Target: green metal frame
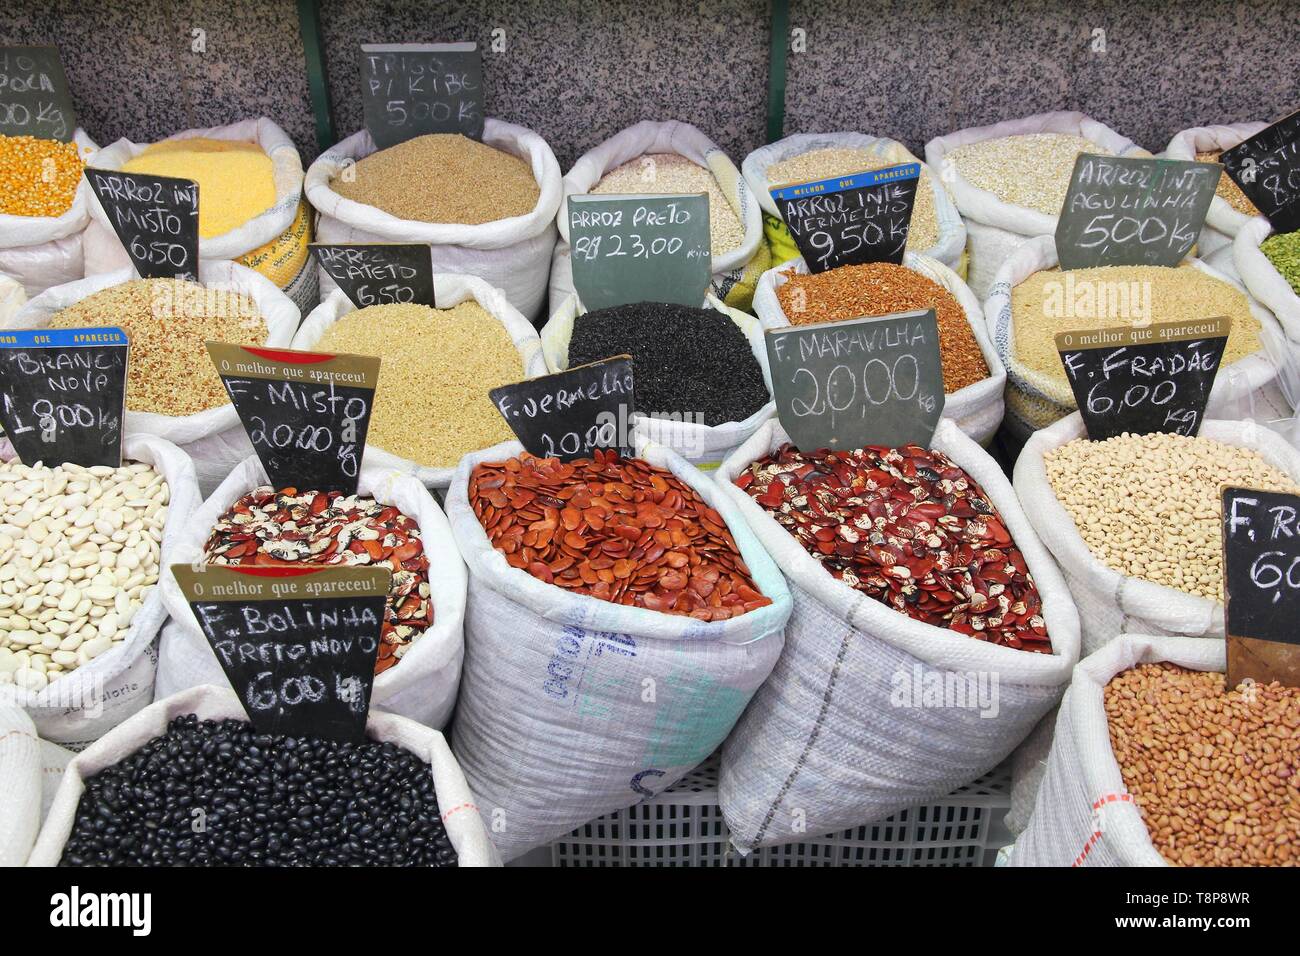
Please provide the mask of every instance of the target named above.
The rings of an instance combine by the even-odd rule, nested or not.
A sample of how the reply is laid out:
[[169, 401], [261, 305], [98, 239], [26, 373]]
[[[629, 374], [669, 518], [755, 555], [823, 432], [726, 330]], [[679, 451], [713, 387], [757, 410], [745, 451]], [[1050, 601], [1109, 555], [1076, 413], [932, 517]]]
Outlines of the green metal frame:
[[787, 56], [789, 40], [789, 9], [788, 0], [770, 0], [769, 69], [768, 76], [767, 142], [774, 142], [784, 137], [785, 102], [787, 71]]
[[319, 5], [318, 0], [298, 0], [297, 8], [304, 49], [309, 90], [315, 119], [317, 144], [322, 152], [332, 147], [336, 141], [325, 65], [324, 46], [321, 34]]

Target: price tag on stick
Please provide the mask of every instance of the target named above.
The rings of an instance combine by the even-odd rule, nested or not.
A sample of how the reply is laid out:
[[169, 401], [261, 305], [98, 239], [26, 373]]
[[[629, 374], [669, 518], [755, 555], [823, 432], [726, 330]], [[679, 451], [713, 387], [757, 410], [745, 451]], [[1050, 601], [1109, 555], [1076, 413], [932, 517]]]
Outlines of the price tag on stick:
[[141, 278], [173, 278], [197, 281], [199, 265], [198, 215], [199, 205], [199, 185], [192, 180], [87, 168], [84, 174]]
[[928, 446], [945, 404], [942, 370], [935, 310], [928, 310], [767, 330], [765, 334], [777, 414], [795, 446], [807, 452], [821, 449], [848, 450], [873, 444], [894, 447], [910, 444]]
[[357, 308], [388, 304], [412, 303], [436, 308], [431, 252], [429, 244], [379, 243], [353, 244], [326, 244], [312, 243], [309, 248], [323, 269], [338, 285]]
[[1225, 487], [1222, 492], [1227, 683], [1230, 690], [1247, 678], [1264, 683], [1276, 680], [1290, 687], [1300, 687], [1300, 496], [1236, 487]]
[[129, 342], [120, 328], [18, 330], [0, 332], [0, 424], [24, 464], [42, 462], [50, 466], [69, 462], [88, 467], [99, 465], [118, 467], [121, 463], [122, 430]]
[[711, 279], [711, 246], [708, 204], [706, 195], [584, 195], [567, 197], [574, 285], [584, 309], [593, 310], [631, 303], [651, 301], [699, 307], [704, 303]]
[[378, 357], [258, 348], [209, 341], [208, 351], [271, 483], [277, 488], [296, 487], [355, 494], [381, 362]]
[[900, 264], [903, 260], [921, 167], [919, 163], [908, 163], [888, 168], [806, 183], [775, 187], [769, 190], [810, 271], [816, 273], [847, 265], [881, 262]]
[[1157, 323], [1138, 328], [1128, 326], [1057, 333], [1055, 342], [1090, 439], [1103, 440], [1120, 434], [1169, 433], [1191, 436], [1197, 435], [1230, 331], [1231, 320], [1224, 316], [1189, 322]]
[[434, 133], [459, 133], [476, 140], [482, 140], [485, 122], [483, 69], [481, 53], [475, 42], [440, 44], [365, 44], [360, 47], [360, 68], [364, 121], [378, 150], [385, 149], [417, 136]]
[[622, 455], [628, 450], [620, 446], [629, 429], [628, 423], [634, 410], [632, 356], [622, 355], [563, 371], [492, 389], [489, 396], [502, 416], [528, 452], [541, 457], [554, 457], [566, 461], [590, 457], [596, 448], [618, 448]]
[[1221, 174], [1219, 164], [1148, 158], [1130, 158], [1082, 154], [1078, 155], [1054, 237], [1061, 269], [1067, 270], [1103, 266], [1142, 265], [1176, 266], [1190, 253], [1198, 238]]
[[1297, 111], [1221, 154], [1220, 158], [1227, 172], [1261, 213], [1265, 215], [1276, 232], [1282, 233], [1300, 230], [1300, 111]]
[[257, 732], [266, 734], [319, 737], [348, 741], [363, 741], [385, 608], [392, 573], [387, 567], [294, 567], [236, 568], [228, 566], [175, 564], [171, 567], [178, 585]]
[[66, 77], [57, 49], [52, 46], [0, 46], [0, 135], [12, 136], [29, 135], [34, 137], [69, 142], [73, 140], [76, 127], [76, 119]]

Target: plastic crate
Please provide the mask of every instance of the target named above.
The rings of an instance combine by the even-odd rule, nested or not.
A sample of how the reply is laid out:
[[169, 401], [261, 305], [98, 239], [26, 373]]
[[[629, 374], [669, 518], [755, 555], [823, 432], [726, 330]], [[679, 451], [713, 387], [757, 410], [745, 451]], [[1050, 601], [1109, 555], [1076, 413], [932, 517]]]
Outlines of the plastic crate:
[[1002, 766], [937, 802], [904, 810], [885, 820], [838, 833], [780, 846], [761, 848], [744, 857], [730, 846], [728, 830], [717, 801], [718, 764], [714, 756], [656, 798], [590, 822], [549, 847], [551, 866], [993, 866], [998, 848], [1011, 841], [1001, 819], [1010, 808], [1009, 773]]

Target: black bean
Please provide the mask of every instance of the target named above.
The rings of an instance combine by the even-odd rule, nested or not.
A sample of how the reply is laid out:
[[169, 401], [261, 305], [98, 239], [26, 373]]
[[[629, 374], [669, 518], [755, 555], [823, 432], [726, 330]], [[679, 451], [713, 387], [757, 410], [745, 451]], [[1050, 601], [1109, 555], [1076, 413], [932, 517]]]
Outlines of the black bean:
[[706, 426], [743, 421], [770, 401], [760, 366], [744, 334], [731, 319], [720, 311], [660, 303], [644, 302], [588, 312], [576, 318], [569, 346], [568, 363], [572, 367], [622, 354], [632, 355], [636, 410], [651, 415], [702, 415]]
[[133, 866], [212, 865], [222, 866], [371, 865], [457, 866], [456, 855], [441, 820], [429, 766], [410, 752], [389, 743], [345, 743], [254, 734], [250, 724], [238, 720], [200, 721], [192, 714], [174, 718], [166, 732], [125, 759], [88, 779], [60, 864], [67, 866]]

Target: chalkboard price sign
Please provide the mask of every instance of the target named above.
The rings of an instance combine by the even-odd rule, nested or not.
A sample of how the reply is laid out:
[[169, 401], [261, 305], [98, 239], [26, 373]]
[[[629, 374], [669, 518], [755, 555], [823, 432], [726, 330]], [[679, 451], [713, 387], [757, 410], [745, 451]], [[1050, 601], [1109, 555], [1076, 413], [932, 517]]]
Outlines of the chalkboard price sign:
[[843, 266], [876, 262], [902, 263], [904, 255], [921, 167], [917, 162], [887, 168], [801, 184], [774, 187], [769, 190], [810, 271], [816, 273]]
[[621, 355], [563, 371], [492, 389], [488, 393], [500, 413], [528, 452], [541, 457], [552, 457], [567, 461], [589, 457], [596, 448], [616, 448], [626, 453], [625, 441], [634, 407], [632, 356]]
[[76, 120], [65, 74], [57, 49], [51, 46], [0, 46], [0, 135], [15, 136], [24, 135], [67, 142], [73, 141], [76, 125]]
[[809, 452], [825, 448], [845, 450], [871, 445], [895, 447], [910, 444], [928, 446], [945, 404], [937, 325], [934, 309], [768, 330], [765, 336], [779, 421], [797, 447]]
[[1079, 154], [1054, 235], [1061, 268], [1066, 270], [1104, 266], [1141, 265], [1176, 266], [1190, 253], [1199, 236], [1221, 173], [1219, 164], [1172, 160]]
[[482, 140], [485, 123], [483, 67], [481, 54], [475, 42], [440, 44], [367, 44], [360, 47], [360, 67], [364, 120], [377, 149], [385, 149], [417, 136], [434, 133], [459, 133], [477, 140]]
[[87, 167], [84, 174], [141, 278], [173, 278], [197, 281], [199, 264], [198, 214], [199, 206], [199, 188], [196, 182], [184, 179], [98, 169]]
[[1238, 487], [1224, 487], [1222, 494], [1225, 605], [1227, 645], [1228, 686], [1233, 689], [1246, 678], [1266, 683], [1275, 679], [1291, 687], [1300, 685], [1300, 496]]
[[664, 302], [699, 307], [704, 303], [711, 279], [711, 253], [708, 203], [706, 195], [578, 195], [567, 197], [574, 285], [584, 309], [591, 310], [644, 301]]
[[1283, 233], [1300, 229], [1300, 110], [1221, 154], [1220, 158], [1227, 172], [1261, 213], [1265, 215], [1276, 232]]
[[431, 253], [429, 244], [379, 243], [351, 244], [313, 244], [309, 247], [320, 265], [358, 309], [377, 305], [410, 303], [436, 307]]
[[171, 569], [188, 604], [258, 733], [358, 741], [364, 739], [382, 622], [392, 572], [386, 567], [256, 568], [177, 564]]
[[0, 423], [22, 461], [29, 466], [36, 463], [120, 466], [128, 349], [127, 335], [119, 328], [97, 328], [0, 331]]
[[1232, 324], [1226, 316], [1188, 322], [1157, 323], [1138, 328], [1124, 327], [1061, 332], [1054, 339], [1090, 439], [1103, 440], [1124, 433], [1172, 433], [1195, 437], [1199, 429]]
[[355, 493], [381, 361], [377, 357], [272, 349], [208, 342], [207, 349], [269, 479], [276, 488], [294, 487]]

